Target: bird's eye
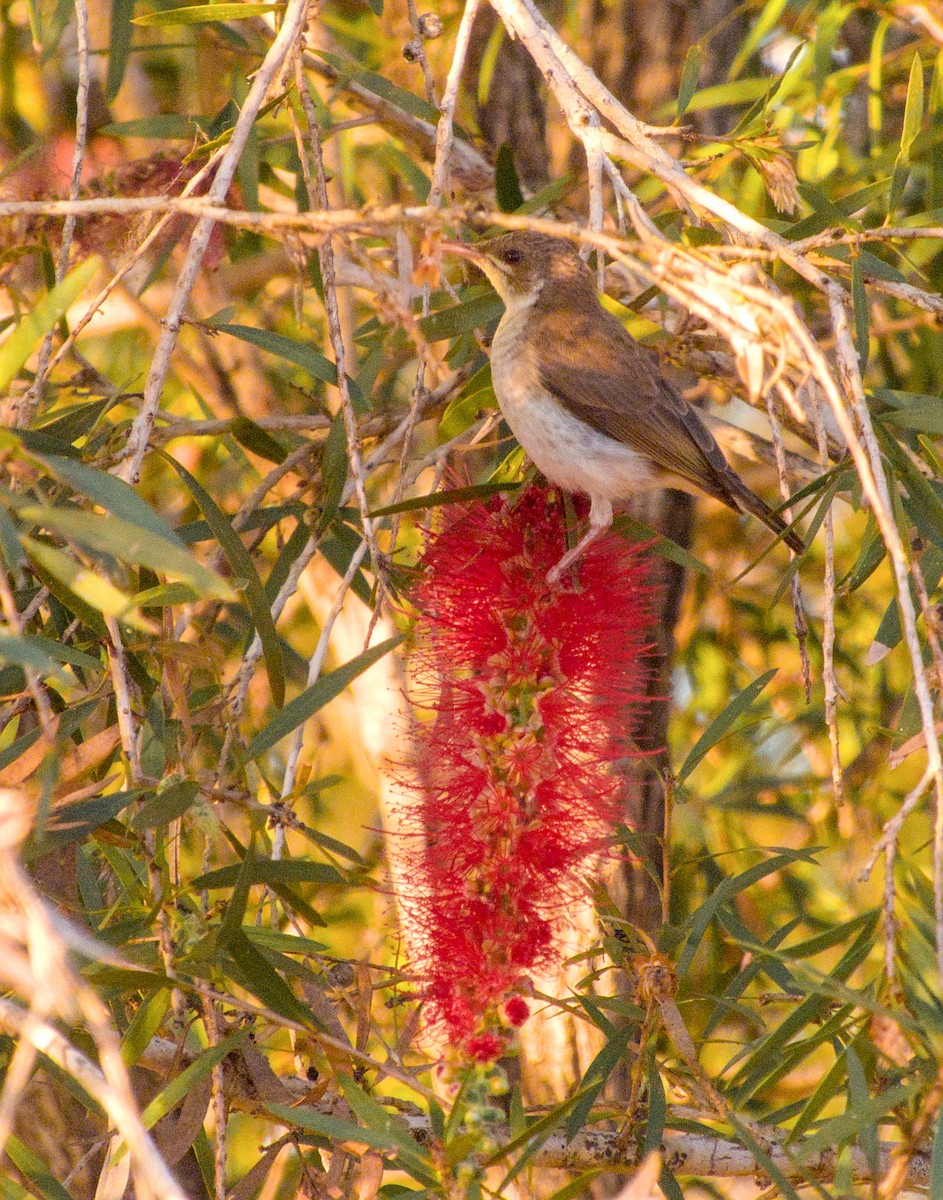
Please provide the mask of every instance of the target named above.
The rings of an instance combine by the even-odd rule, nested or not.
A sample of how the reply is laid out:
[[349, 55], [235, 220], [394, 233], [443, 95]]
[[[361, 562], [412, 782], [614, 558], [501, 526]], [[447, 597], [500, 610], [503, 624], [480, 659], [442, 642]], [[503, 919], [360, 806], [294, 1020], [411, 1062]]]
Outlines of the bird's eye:
[[523, 252], [519, 249], [514, 247], [506, 249], [503, 256], [506, 263], [513, 265], [520, 263], [523, 257]]

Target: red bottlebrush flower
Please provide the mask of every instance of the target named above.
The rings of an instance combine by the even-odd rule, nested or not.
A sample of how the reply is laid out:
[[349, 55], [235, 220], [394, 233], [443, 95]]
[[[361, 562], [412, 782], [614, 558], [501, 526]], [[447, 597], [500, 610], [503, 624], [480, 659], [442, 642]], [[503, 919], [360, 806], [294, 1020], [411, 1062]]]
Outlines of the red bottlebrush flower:
[[650, 592], [640, 551], [610, 533], [591, 545], [578, 566], [578, 580], [551, 589], [545, 576], [566, 550], [562, 504], [553, 492], [534, 487], [518, 498], [452, 506], [422, 557], [422, 577], [412, 597], [418, 611], [412, 667], [417, 704], [432, 713], [431, 720], [416, 725], [407, 786], [413, 798], [404, 815], [405, 830], [417, 848], [406, 854], [410, 894], [401, 897], [413, 962], [423, 981], [428, 1015], [465, 1057], [484, 1062], [499, 1056], [530, 1011], [523, 997], [530, 972], [547, 969], [561, 953], [556, 934], [566, 903], [578, 890], [621, 815], [625, 783], [613, 765], [632, 751], [628, 739], [646, 676], [644, 655], [651, 641]]

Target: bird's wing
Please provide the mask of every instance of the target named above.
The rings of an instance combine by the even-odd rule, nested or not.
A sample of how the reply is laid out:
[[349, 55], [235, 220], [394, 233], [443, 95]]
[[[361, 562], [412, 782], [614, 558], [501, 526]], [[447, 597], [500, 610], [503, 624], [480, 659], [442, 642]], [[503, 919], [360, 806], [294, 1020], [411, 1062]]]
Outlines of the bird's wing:
[[540, 362], [541, 383], [573, 414], [599, 432], [648, 457], [664, 471], [688, 481], [701, 490], [729, 502], [721, 479], [731, 471], [718, 445], [693, 408], [675, 390], [661, 372], [656, 355], [633, 340], [616, 318], [602, 310], [605, 321], [582, 319], [563, 319], [552, 310], [541, 315]]

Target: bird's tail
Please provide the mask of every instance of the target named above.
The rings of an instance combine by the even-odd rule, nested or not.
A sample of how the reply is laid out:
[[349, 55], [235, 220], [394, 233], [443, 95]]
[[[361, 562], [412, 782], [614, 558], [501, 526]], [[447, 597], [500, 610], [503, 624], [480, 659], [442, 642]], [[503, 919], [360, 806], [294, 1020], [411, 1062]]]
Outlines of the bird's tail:
[[723, 475], [722, 482], [726, 494], [717, 496], [730, 507], [757, 517], [773, 532], [782, 536], [783, 541], [797, 554], [802, 554], [807, 548], [805, 543], [796, 531], [788, 527], [784, 520], [744, 483], [742, 479], [731, 469]]

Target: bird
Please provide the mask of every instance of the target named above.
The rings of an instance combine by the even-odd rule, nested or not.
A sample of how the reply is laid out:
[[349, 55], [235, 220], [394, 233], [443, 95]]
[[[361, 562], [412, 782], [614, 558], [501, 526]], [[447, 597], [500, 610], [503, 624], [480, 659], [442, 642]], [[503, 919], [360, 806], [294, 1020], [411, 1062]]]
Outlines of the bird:
[[467, 259], [483, 272], [505, 305], [491, 345], [492, 382], [502, 415], [525, 452], [550, 483], [568, 492], [585, 494], [591, 500], [587, 528], [582, 537], [549, 572], [548, 582], [555, 585], [586, 548], [611, 526], [615, 504], [646, 490], [665, 487], [711, 496], [734, 510], [756, 516], [798, 554], [806, 549], [804, 541], [737, 475], [699, 415], [662, 372], [656, 352], [638, 343], [598, 299], [592, 272], [568, 240], [535, 231], [514, 231], [475, 242], [443, 242], [442, 249]]

